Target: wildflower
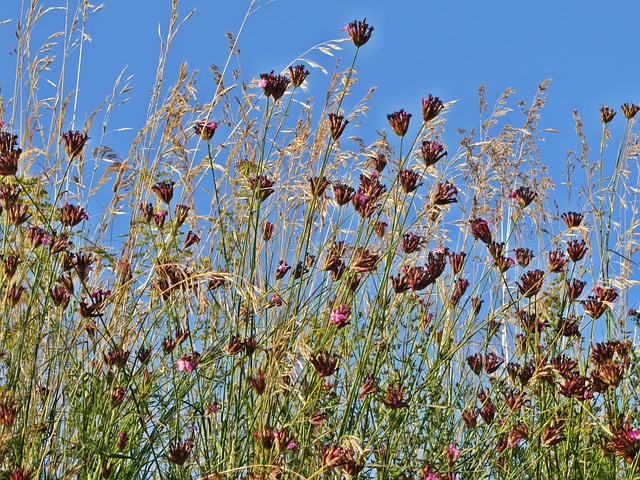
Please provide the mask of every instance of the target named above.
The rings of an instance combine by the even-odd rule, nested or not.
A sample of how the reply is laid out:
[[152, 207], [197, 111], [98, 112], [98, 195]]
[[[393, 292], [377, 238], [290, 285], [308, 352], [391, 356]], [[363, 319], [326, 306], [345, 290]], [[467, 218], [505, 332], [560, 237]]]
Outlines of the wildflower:
[[265, 375], [262, 369], [260, 369], [256, 377], [250, 376], [248, 377], [248, 381], [251, 387], [258, 395], [262, 395], [265, 391], [266, 387], [266, 380]]
[[615, 340], [601, 343], [596, 343], [593, 347], [590, 360], [596, 367], [601, 367], [605, 365], [617, 362], [622, 362], [625, 366], [629, 366], [630, 360], [629, 356], [630, 344], [629, 342], [623, 342]]
[[162, 342], [162, 349], [164, 354], [168, 354], [172, 352], [175, 349], [176, 345], [174, 338], [166, 337], [165, 337]]
[[256, 194], [261, 204], [263, 202], [276, 191], [272, 187], [274, 186], [275, 182], [267, 177], [266, 175], [259, 175], [254, 177], [249, 181], [250, 187]]
[[466, 360], [473, 373], [479, 376], [483, 368], [483, 359], [481, 354], [478, 353], [468, 356]]
[[346, 462], [345, 452], [343, 447], [339, 446], [324, 446], [321, 455], [321, 461], [324, 468], [328, 469], [332, 469], [337, 468], [343, 466]]
[[602, 105], [601, 109], [600, 107], [601, 121], [603, 124], [607, 124], [611, 122], [616, 114], [616, 112], [612, 109], [604, 105]]
[[634, 118], [639, 110], [640, 110], [640, 106], [638, 105], [626, 103], [621, 106], [621, 108], [626, 119], [629, 120]]
[[593, 397], [591, 392], [588, 388], [588, 379], [576, 372], [571, 372], [563, 375], [564, 383], [559, 385], [558, 389], [559, 393], [568, 398], [574, 398], [582, 400], [586, 400]]
[[163, 229], [165, 224], [168, 213], [168, 212], [164, 211], [160, 211], [153, 214], [153, 219], [155, 224], [158, 229]]
[[393, 410], [404, 408], [406, 408], [410, 405], [404, 400], [404, 395], [405, 391], [404, 387], [400, 384], [391, 383], [388, 387], [387, 392], [385, 397], [381, 398], [382, 403], [389, 408]]
[[186, 220], [188, 213], [190, 209], [187, 205], [181, 204], [177, 204], [174, 208], [174, 216], [175, 222], [177, 227], [181, 227]]
[[587, 251], [587, 246], [584, 240], [579, 241], [575, 239], [568, 242], [567, 247], [567, 253], [570, 259], [574, 262], [581, 260], [585, 255]]
[[469, 285], [469, 280], [462, 278], [458, 278], [454, 283], [453, 287], [453, 291], [450, 298], [450, 306], [457, 306], [461, 297], [463, 296], [467, 289]]
[[447, 181], [446, 182], [438, 184], [435, 192], [432, 197], [432, 201], [433, 205], [440, 205], [438, 206], [446, 205], [457, 202], [457, 198], [455, 198], [458, 193], [458, 189], [451, 182]]
[[244, 351], [244, 342], [238, 336], [232, 335], [227, 346], [227, 352], [231, 355], [236, 355]]
[[612, 435], [604, 448], [606, 455], [622, 457], [626, 462], [633, 463], [637, 461], [638, 455], [640, 452], [640, 441], [637, 434], [638, 431], [625, 422], [625, 424], [617, 427], [613, 430]]
[[89, 138], [86, 134], [81, 133], [78, 131], [70, 131], [60, 134], [63, 140], [65, 153], [70, 161], [77, 157], [81, 155], [86, 143]]
[[360, 174], [360, 186], [357, 192], [364, 194], [365, 196], [373, 201], [378, 201], [386, 191], [387, 187], [379, 182], [379, 173], [373, 172], [369, 174]]
[[336, 309], [331, 312], [329, 321], [333, 324], [338, 328], [341, 328], [349, 324], [348, 320], [351, 314], [351, 308], [344, 304], [340, 304]]
[[461, 454], [461, 452], [454, 443], [447, 446], [445, 453], [445, 459], [450, 469], [452, 469], [455, 463]]
[[482, 300], [478, 297], [476, 296], [471, 298], [471, 314], [472, 318], [475, 318], [479, 313], [484, 300]]
[[333, 141], [337, 141], [341, 136], [346, 126], [350, 122], [341, 115], [330, 113], [328, 116], [329, 122], [329, 126], [330, 134], [333, 140]]
[[342, 467], [343, 472], [350, 478], [354, 477], [364, 469], [364, 463], [360, 460], [356, 460], [354, 455], [354, 451], [351, 447], [344, 450], [345, 454], [345, 459], [344, 463]]
[[128, 439], [128, 435], [124, 432], [120, 431], [117, 435], [118, 439], [116, 443], [118, 450], [123, 450], [126, 446]]
[[279, 307], [283, 305], [283, 300], [281, 296], [277, 293], [273, 293], [275, 294], [270, 295], [268, 300], [267, 307]]
[[201, 139], [205, 141], [209, 141], [213, 137], [218, 126], [218, 124], [212, 121], [208, 122], [205, 120], [198, 120], [194, 125], [194, 130], [196, 135], [199, 135]]
[[550, 448], [560, 443], [565, 440], [563, 433], [563, 427], [561, 422], [551, 422], [550, 424], [544, 427], [542, 434], [541, 440], [543, 447]]
[[377, 221], [374, 227], [374, 232], [379, 238], [383, 238], [386, 232], [386, 228], [388, 227], [388, 223], [381, 221]]
[[193, 448], [193, 443], [191, 439], [188, 439], [183, 442], [181, 439], [171, 442], [169, 448], [167, 456], [167, 460], [174, 464], [181, 466], [185, 464], [188, 459]]
[[576, 337], [580, 337], [580, 327], [578, 323], [572, 315], [568, 318], [563, 317], [558, 320], [556, 327], [557, 332], [566, 337], [570, 337], [574, 336]]
[[519, 265], [524, 268], [528, 266], [533, 257], [533, 253], [532, 250], [524, 248], [516, 248], [514, 251], [516, 260]]
[[170, 203], [173, 197], [174, 192], [174, 188], [175, 182], [173, 181], [161, 181], [163, 182], [158, 182], [154, 185], [153, 185], [152, 189], [155, 193], [160, 199], [162, 201], [167, 204], [171, 204]]
[[327, 256], [323, 265], [323, 269], [329, 271], [335, 270], [339, 267], [346, 252], [348, 247], [344, 243], [344, 241], [338, 241], [333, 244], [329, 249]]
[[409, 254], [413, 253], [419, 250], [422, 244], [422, 238], [418, 235], [412, 232], [404, 234], [402, 243], [401, 247], [404, 253]]
[[18, 164], [22, 151], [21, 149], [13, 149], [8, 151], [0, 152], [0, 176], [12, 176], [16, 174], [18, 170]]
[[342, 183], [334, 183], [332, 186], [334, 197], [336, 202], [339, 206], [343, 206], [350, 202], [354, 192], [354, 188], [346, 184]]
[[55, 306], [62, 306], [62, 309], [65, 310], [70, 302], [71, 294], [61, 286], [55, 286], [50, 289], [50, 297]]
[[437, 97], [433, 97], [430, 93], [427, 98], [422, 97], [422, 113], [424, 122], [427, 123], [434, 119], [444, 108], [443, 102]]
[[73, 243], [69, 242], [69, 237], [64, 234], [58, 234], [54, 232], [50, 235], [49, 245], [50, 247], [50, 253], [54, 255], [61, 252], [66, 250], [68, 247], [73, 246]]
[[386, 155], [382, 154], [378, 154], [371, 157], [370, 158], [371, 163], [376, 172], [381, 173], [385, 168], [388, 162], [387, 159]]
[[327, 417], [325, 413], [319, 410], [315, 410], [317, 411], [314, 411], [309, 420], [310, 424], [314, 426], [322, 426], [326, 421]]
[[110, 401], [112, 408], [114, 408], [121, 404], [124, 399], [125, 395], [126, 395], [127, 389], [123, 387], [114, 387], [111, 391], [110, 397]]
[[561, 215], [561, 217], [564, 221], [568, 229], [579, 227], [582, 221], [583, 215], [579, 213], [569, 211], [571, 212], [566, 212]]
[[196, 368], [200, 361], [200, 356], [199, 352], [195, 351], [192, 353], [187, 355], [183, 355], [182, 357], [177, 360], [176, 364], [179, 371], [184, 371], [188, 373], [192, 373]]
[[477, 424], [477, 415], [474, 409], [472, 408], [468, 408], [463, 411], [461, 416], [465, 424], [468, 428], [476, 428]]
[[504, 359], [500, 357], [494, 352], [490, 352], [485, 355], [484, 368], [487, 374], [492, 374], [504, 363]]
[[496, 259], [494, 263], [497, 269], [502, 273], [504, 273], [515, 264], [515, 261], [511, 258], [504, 256], [502, 256], [497, 259]]
[[426, 168], [434, 165], [448, 154], [445, 149], [443, 145], [436, 141], [426, 140], [422, 142], [421, 151], [423, 160]]
[[0, 396], [0, 425], [10, 428], [14, 425], [16, 419], [17, 413], [17, 409], [15, 405], [15, 399], [11, 397], [7, 393], [3, 392]]
[[263, 224], [262, 229], [262, 237], [265, 242], [269, 240], [273, 235], [274, 224], [268, 221]]
[[549, 262], [549, 272], [552, 273], [562, 272], [564, 267], [566, 263], [566, 260], [564, 256], [564, 252], [557, 250], [553, 251], [548, 253]]
[[585, 311], [591, 318], [595, 320], [604, 314], [607, 309], [607, 305], [600, 300], [597, 296], [593, 296], [589, 295], [586, 299], [581, 300], [580, 303]]
[[260, 74], [260, 78], [258, 85], [263, 88], [263, 93], [268, 97], [273, 96], [274, 101], [278, 100], [283, 96], [290, 81], [290, 79], [282, 75], [275, 75], [273, 70], [269, 73]]
[[406, 169], [400, 172], [399, 177], [400, 183], [402, 188], [406, 194], [408, 194], [416, 190], [423, 182], [417, 183], [420, 178], [420, 174], [412, 170]]
[[17, 145], [18, 141], [18, 137], [8, 132], [0, 131], [0, 154], [3, 153], [9, 152], [14, 149]]
[[0, 201], [3, 207], [8, 210], [19, 201], [20, 197], [20, 187], [4, 183], [0, 185]]
[[532, 190], [528, 187], [523, 186], [515, 190], [510, 193], [509, 198], [513, 198], [517, 201], [521, 208], [526, 208], [534, 199], [538, 194]]
[[309, 360], [315, 369], [318, 374], [322, 377], [326, 377], [331, 375], [336, 372], [337, 368], [337, 364], [338, 358], [336, 354], [330, 355], [328, 351], [320, 350], [312, 355]]
[[533, 270], [525, 273], [520, 279], [522, 283], [516, 282], [518, 286], [520, 293], [526, 298], [530, 298], [530, 297], [538, 294], [541, 289], [543, 285], [544, 277], [544, 272], [540, 270]]
[[190, 230], [189, 231], [185, 236], [183, 247], [185, 249], [199, 242], [201, 238]]
[[353, 42], [356, 47], [360, 47], [366, 44], [369, 40], [375, 27], [370, 26], [366, 23], [366, 19], [365, 17], [363, 21], [354, 20], [341, 30], [343, 31], [347, 31]]
[[145, 365], [149, 362], [151, 358], [152, 348], [150, 347], [140, 347], [137, 351], [136, 353], [136, 357], [139, 362], [144, 365]]
[[49, 233], [45, 230], [40, 227], [32, 226], [27, 230], [27, 234], [31, 242], [31, 244], [34, 249], [38, 247], [49, 243], [51, 237]]
[[358, 273], [368, 273], [374, 271], [377, 263], [380, 257], [379, 255], [372, 253], [367, 249], [362, 247], [357, 247], [353, 256], [353, 260], [351, 266], [352, 270]]
[[380, 389], [376, 380], [371, 374], [368, 374], [364, 377], [359, 394], [361, 401], [365, 396], [379, 393]]
[[412, 288], [412, 284], [411, 279], [406, 273], [410, 271], [410, 269], [415, 268], [419, 269], [424, 270], [424, 267], [408, 267], [406, 271], [404, 271], [402, 276], [399, 275], [390, 277], [392, 285], [393, 291], [397, 294], [403, 293]]
[[107, 353], [103, 353], [104, 361], [108, 367], [114, 366], [120, 370], [124, 368], [128, 359], [130, 355], [130, 351], [125, 351], [122, 347], [117, 347], [114, 349], [110, 349]]
[[276, 268], [276, 272], [275, 274], [276, 280], [281, 280], [291, 268], [290, 264], [289, 266], [285, 261], [280, 261], [277, 267]]
[[387, 119], [394, 133], [400, 137], [404, 137], [408, 130], [410, 119], [412, 115], [408, 113], [403, 109], [387, 115]]
[[508, 434], [508, 438], [507, 443], [510, 448], [516, 447], [523, 439], [527, 439], [529, 435], [528, 427], [524, 423], [520, 423], [513, 426]]
[[603, 302], [611, 303], [617, 299], [619, 295], [616, 289], [612, 287], [596, 287], [592, 290], [599, 299]]
[[495, 416], [496, 410], [495, 406], [488, 397], [484, 402], [484, 403], [480, 410], [480, 415], [485, 424], [490, 425], [493, 421]]
[[10, 472], [8, 474], [8, 480], [31, 480], [33, 472], [33, 469], [25, 468], [20, 466], [15, 468]]
[[324, 192], [330, 183], [325, 176], [321, 177], [323, 178], [315, 177], [309, 179], [311, 195], [315, 197], [315, 196], [320, 197]]
[[476, 239], [478, 239], [488, 245], [492, 242], [492, 235], [489, 229], [488, 222], [482, 219], [476, 218], [477, 219], [468, 220], [471, 228], [471, 235]]
[[493, 241], [487, 245], [487, 247], [488, 251], [494, 260], [494, 261], [498, 259], [503, 255], [505, 244], [501, 242], [495, 242]]
[[146, 223], [150, 223], [154, 218], [154, 213], [153, 204], [149, 203], [145, 205], [145, 204], [140, 203], [139, 206], [141, 213], [142, 217]]
[[449, 259], [449, 263], [453, 274], [456, 275], [461, 272], [464, 266], [466, 255], [464, 251], [459, 253], [449, 253], [448, 255]]
[[18, 226], [24, 223], [31, 218], [31, 214], [28, 213], [28, 206], [20, 203], [17, 203], [7, 208], [7, 214], [9, 222], [14, 226]]
[[291, 84], [295, 87], [301, 86], [305, 79], [310, 73], [303, 64], [301, 64], [294, 66], [289, 66], [289, 70], [291, 82]]
[[25, 288], [23, 285], [12, 284], [6, 293], [6, 300], [9, 305], [13, 307], [17, 305]]

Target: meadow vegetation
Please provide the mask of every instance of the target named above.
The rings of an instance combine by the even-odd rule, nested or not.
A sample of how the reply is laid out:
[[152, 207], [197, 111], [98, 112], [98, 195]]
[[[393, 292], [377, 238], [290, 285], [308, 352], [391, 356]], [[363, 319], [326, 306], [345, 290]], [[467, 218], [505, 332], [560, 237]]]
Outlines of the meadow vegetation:
[[[32, 32], [52, 26], [37, 1], [28, 2], [16, 31], [14, 88], [0, 96], [0, 352], [0, 477], [6, 479], [168, 479], [365, 478], [421, 480], [550, 478], [577, 479], [632, 478], [640, 472], [639, 368], [633, 291], [638, 243], [636, 105], [600, 109], [602, 136], [598, 147], [590, 150], [577, 111], [574, 115], [580, 151], [569, 152], [563, 186], [552, 178], [537, 148], [546, 133], [538, 128], [548, 82], [541, 83], [532, 102], [514, 102], [511, 89], [492, 101], [479, 89], [480, 120], [476, 129], [445, 129], [448, 110], [457, 106], [431, 91], [382, 119], [364, 116], [372, 96], [353, 98], [358, 53], [376, 32], [365, 20], [348, 23], [342, 38], [316, 47], [328, 54], [328, 65], [294, 61], [279, 74], [265, 57], [264, 72], [247, 72], [249, 84], [227, 65], [213, 67], [215, 96], [201, 99], [193, 73], [183, 63], [172, 86], [166, 85], [165, 59], [180, 26], [175, 0], [145, 121], [129, 146], [104, 143], [109, 117], [133, 86], [122, 77], [95, 112], [75, 111], [75, 89], [65, 89], [64, 77], [75, 73], [65, 59], [92, 8], [85, 2], [68, 28], [35, 46]], [[329, 91], [309, 92], [306, 75], [328, 75]], [[38, 85], [46, 80], [56, 87], [56, 96], [42, 98]], [[229, 35], [229, 59], [236, 57], [237, 36]], [[359, 139], [361, 131], [378, 132], [370, 145]]]

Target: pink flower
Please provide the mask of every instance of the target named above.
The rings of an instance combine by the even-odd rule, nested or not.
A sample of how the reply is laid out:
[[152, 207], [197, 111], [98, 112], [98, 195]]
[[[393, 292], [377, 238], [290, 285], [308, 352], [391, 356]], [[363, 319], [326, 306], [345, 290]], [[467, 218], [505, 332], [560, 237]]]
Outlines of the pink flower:
[[269, 297], [268, 307], [269, 306], [270, 307], [277, 306], [279, 306], [278, 307], [283, 305], [283, 300], [279, 294], [275, 293]]
[[636, 440], [640, 439], [640, 430], [636, 429], [633, 429], [627, 432], [627, 436], [629, 439]]
[[200, 355], [198, 352], [194, 352], [189, 355], [185, 355], [177, 360], [177, 367], [179, 371], [186, 371], [188, 374], [194, 371], [199, 363], [199, 359]]
[[330, 315], [330, 322], [334, 324], [337, 328], [341, 328], [348, 324], [348, 319], [351, 314], [351, 308], [344, 304], [340, 304]]

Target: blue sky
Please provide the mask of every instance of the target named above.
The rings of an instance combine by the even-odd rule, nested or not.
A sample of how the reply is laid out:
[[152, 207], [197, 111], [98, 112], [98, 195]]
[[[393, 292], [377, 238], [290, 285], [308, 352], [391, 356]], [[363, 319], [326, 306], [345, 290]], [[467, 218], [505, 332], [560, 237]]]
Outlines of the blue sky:
[[[403, 108], [417, 115], [421, 97], [431, 92], [445, 100], [459, 100], [449, 115], [449, 132], [455, 127], [469, 128], [477, 125], [477, 86], [486, 82], [488, 98], [493, 101], [507, 86], [516, 89], [515, 99], [530, 101], [540, 81], [552, 78], [541, 126], [556, 128], [562, 132], [561, 138], [550, 138], [544, 151], [550, 162], [564, 162], [566, 149], [578, 146], [573, 131], [572, 110], [579, 109], [595, 144], [598, 140], [598, 109], [602, 103], [618, 108], [623, 102], [638, 102], [639, 48], [634, 23], [640, 16], [639, 1], [598, 2], [516, 1], [406, 1], [353, 0], [349, 1], [259, 0], [239, 41], [244, 80], [265, 71], [285, 69], [295, 58], [318, 43], [345, 36], [339, 29], [352, 20], [365, 18], [376, 28], [370, 42], [361, 51], [357, 66], [361, 87], [377, 86], [367, 127], [371, 132], [386, 127], [385, 114]], [[126, 66], [128, 74], [135, 74], [131, 103], [113, 118], [113, 127], [138, 127], [143, 121], [159, 51], [158, 26], [166, 30], [170, 8], [170, 0], [139, 0], [128, 2], [105, 0], [102, 10], [90, 17], [85, 31], [93, 40], [84, 44], [80, 105], [91, 111], [110, 91], [117, 74]], [[199, 91], [203, 98], [214, 89], [207, 70], [210, 63], [223, 64], [227, 54], [226, 31], [237, 32], [249, 2], [241, 0], [181, 0], [179, 6], [181, 17], [195, 9], [195, 15], [182, 26], [169, 58], [168, 81], [174, 76], [180, 62], [186, 60], [190, 68], [200, 70]], [[4, 96], [11, 92], [13, 77], [13, 59], [6, 53], [15, 44], [15, 21], [20, 15], [20, 0], [6, 0], [0, 20], [14, 20], [0, 27], [0, 84]], [[40, 40], [63, 25], [64, 11], [48, 12], [36, 33]], [[322, 81], [320, 72], [313, 72], [308, 79], [312, 94], [323, 95], [313, 87]], [[334, 60], [318, 53], [311, 56], [331, 71]], [[352, 45], [344, 43], [344, 62], [350, 61]], [[45, 0], [45, 6], [60, 6], [62, 0]], [[622, 129], [620, 114], [616, 120]], [[455, 135], [449, 142], [458, 142]]]

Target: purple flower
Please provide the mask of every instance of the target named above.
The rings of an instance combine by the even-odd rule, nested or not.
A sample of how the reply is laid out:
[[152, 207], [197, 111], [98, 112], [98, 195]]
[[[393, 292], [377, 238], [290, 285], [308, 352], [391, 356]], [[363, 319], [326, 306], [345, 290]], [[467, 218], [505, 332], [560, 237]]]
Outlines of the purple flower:
[[330, 322], [334, 324], [338, 328], [342, 328], [350, 322], [348, 320], [351, 314], [351, 308], [344, 304], [340, 304], [330, 315]]
[[192, 373], [196, 368], [199, 363], [199, 359], [200, 355], [198, 352], [194, 352], [191, 354], [182, 356], [181, 358], [176, 361], [178, 371], [185, 371], [188, 373]]

